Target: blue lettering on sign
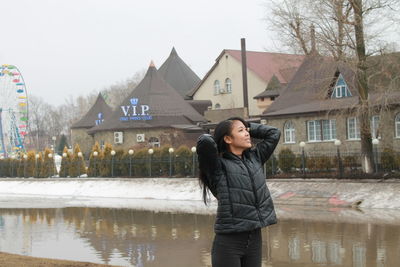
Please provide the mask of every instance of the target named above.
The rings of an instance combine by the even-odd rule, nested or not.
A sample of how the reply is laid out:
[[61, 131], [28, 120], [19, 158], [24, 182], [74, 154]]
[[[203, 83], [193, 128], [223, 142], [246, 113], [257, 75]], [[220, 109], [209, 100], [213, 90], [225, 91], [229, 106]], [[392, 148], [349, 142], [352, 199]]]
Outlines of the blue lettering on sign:
[[152, 120], [152, 116], [150, 115], [147, 115], [143, 116], [136, 116], [124, 117], [120, 117], [120, 121], [138, 121], [142, 120], [144, 121], [148, 120]]

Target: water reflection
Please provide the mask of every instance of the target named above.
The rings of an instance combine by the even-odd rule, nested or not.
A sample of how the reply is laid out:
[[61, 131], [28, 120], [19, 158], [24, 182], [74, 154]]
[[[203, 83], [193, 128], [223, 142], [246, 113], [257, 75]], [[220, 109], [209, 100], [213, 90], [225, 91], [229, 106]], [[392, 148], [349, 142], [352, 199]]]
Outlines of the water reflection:
[[[43, 257], [48, 257], [87, 261], [127, 266], [148, 267], [177, 267], [182, 266], [205, 267], [210, 266], [210, 249], [213, 236], [213, 216], [205, 215], [161, 213], [123, 209], [85, 208], [65, 208], [61, 209], [0, 209], [0, 251]], [[285, 267], [292, 266], [343, 266], [364, 267], [375, 266], [380, 267], [397, 266], [400, 261], [400, 224], [385, 224], [337, 222], [322, 221], [303, 218], [290, 219], [286, 217], [277, 224], [263, 231], [263, 266]]]

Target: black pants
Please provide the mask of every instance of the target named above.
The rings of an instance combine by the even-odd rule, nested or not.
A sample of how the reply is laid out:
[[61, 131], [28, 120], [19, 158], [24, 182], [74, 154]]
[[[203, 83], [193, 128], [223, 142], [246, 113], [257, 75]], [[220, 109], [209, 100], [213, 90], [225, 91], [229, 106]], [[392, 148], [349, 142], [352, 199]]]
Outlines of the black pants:
[[251, 231], [238, 233], [226, 234], [216, 234], [215, 237], [212, 248], [212, 267], [261, 267], [262, 251], [262, 240], [261, 229], [257, 229]]

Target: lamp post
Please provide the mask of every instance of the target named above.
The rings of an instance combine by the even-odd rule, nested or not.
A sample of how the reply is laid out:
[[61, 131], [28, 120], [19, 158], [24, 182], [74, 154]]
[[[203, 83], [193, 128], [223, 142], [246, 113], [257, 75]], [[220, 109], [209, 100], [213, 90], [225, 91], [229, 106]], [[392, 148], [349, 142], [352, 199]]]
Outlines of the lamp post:
[[25, 154], [23, 155], [24, 161], [24, 179], [26, 176], [26, 169], [27, 165], [26, 167], [27, 163], [27, 158], [29, 157]]
[[304, 177], [306, 176], [305, 167], [305, 153], [304, 149], [306, 145], [307, 144], [303, 141], [302, 140], [299, 144], [300, 148], [301, 146], [302, 154], [302, 172]]
[[192, 174], [194, 178], [195, 176], [195, 158], [196, 148], [194, 145], [191, 149], [192, 155]]
[[168, 153], [169, 151], [169, 175], [171, 178], [172, 174], [172, 158], [174, 151], [174, 149], [173, 148], [169, 148]]
[[148, 151], [149, 157], [149, 177], [153, 176], [152, 175], [152, 169], [151, 171], [152, 167], [152, 155], [154, 152], [154, 151], [151, 147]]
[[341, 157], [340, 152], [341, 141], [337, 139], [334, 142], [335, 147], [336, 145], [337, 151], [338, 166], [339, 172], [339, 178], [343, 178], [343, 166]]
[[[48, 155], [49, 160], [50, 158], [49, 163], [52, 161], [54, 163], [53, 159], [53, 155], [54, 154], [50, 153]], [[54, 166], [52, 165], [51, 167], [52, 171], [50, 173], [50, 178], [53, 173], [54, 176]]]
[[36, 177], [40, 176], [39, 175], [38, 164], [39, 154], [36, 154], [35, 157], [35, 163]]
[[111, 152], [110, 151], [112, 157], [111, 172], [112, 177], [114, 177], [114, 157], [116, 153], [113, 149]]
[[132, 177], [132, 157], [134, 153], [134, 150], [131, 149], [128, 151], [130, 163], [129, 166], [129, 176]]
[[81, 159], [83, 155], [82, 156], [82, 152], [78, 152], [77, 154], [78, 158], [78, 177], [82, 176], [81, 175], [81, 168], [80, 170], [81, 166]]
[[377, 174], [378, 170], [378, 151], [379, 139], [375, 138], [372, 140], [374, 155], [375, 173], [376, 172]]
[[97, 160], [98, 152], [96, 151], [93, 152], [94, 162], [94, 177], [98, 176], [97, 175]]
[[63, 174], [62, 173], [63, 177], [66, 177], [66, 173], [67, 165], [66, 167], [67, 161], [67, 153], [63, 152], [65, 153], [62, 153], [62, 155], [64, 163]]
[[15, 156], [13, 155], [11, 155], [11, 177], [14, 177], [14, 162]]
[[53, 154], [57, 153], [56, 152], [55, 149], [56, 151], [56, 136], [52, 136], [53, 146]]

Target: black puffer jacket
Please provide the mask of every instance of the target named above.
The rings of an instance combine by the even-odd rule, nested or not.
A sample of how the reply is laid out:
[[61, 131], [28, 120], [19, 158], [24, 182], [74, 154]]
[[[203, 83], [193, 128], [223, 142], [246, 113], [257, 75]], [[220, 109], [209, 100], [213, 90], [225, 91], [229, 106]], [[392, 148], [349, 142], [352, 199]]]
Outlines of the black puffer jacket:
[[276, 216], [271, 196], [266, 184], [265, 175], [263, 172], [263, 165], [268, 159], [273, 152], [280, 138], [280, 131], [276, 128], [260, 124], [250, 123], [250, 136], [259, 139], [263, 139], [255, 147], [244, 151], [241, 158], [229, 152], [219, 155], [215, 141], [211, 135], [205, 134], [199, 137], [197, 145], [197, 150], [200, 168], [207, 176], [211, 193], [218, 199], [218, 206], [215, 227], [215, 233], [228, 233], [248, 231], [276, 223]]

